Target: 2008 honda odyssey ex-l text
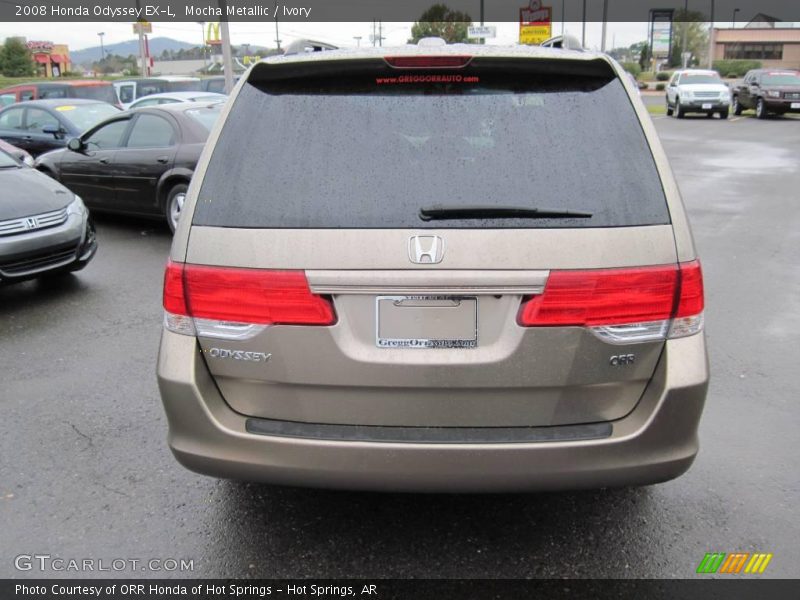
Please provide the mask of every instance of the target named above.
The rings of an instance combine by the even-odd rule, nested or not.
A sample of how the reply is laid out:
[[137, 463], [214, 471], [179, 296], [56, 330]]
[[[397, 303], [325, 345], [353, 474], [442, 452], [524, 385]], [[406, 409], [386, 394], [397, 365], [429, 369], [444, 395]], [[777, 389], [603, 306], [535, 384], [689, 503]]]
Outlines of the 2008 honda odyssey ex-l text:
[[207, 144], [191, 185], [166, 268], [164, 295], [165, 319], [157, 370], [173, 454], [187, 468], [210, 475], [285, 484], [377, 490], [464, 491], [536, 490], [650, 484], [674, 478], [688, 469], [698, 450], [697, 430], [708, 383], [701, 270], [680, 196], [651, 121], [623, 71], [607, 56], [578, 50], [430, 45], [333, 51], [268, 58], [255, 66], [238, 84]]

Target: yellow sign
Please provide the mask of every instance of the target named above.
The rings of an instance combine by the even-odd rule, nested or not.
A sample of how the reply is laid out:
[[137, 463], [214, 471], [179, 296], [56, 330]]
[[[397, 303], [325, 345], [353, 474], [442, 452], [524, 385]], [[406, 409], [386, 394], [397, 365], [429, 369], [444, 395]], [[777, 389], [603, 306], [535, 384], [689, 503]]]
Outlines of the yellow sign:
[[219, 22], [209, 22], [207, 28], [206, 43], [209, 45], [221, 45], [220, 24]]
[[535, 45], [539, 45], [551, 37], [551, 24], [547, 23], [548, 24], [526, 25], [520, 24], [519, 41], [520, 44]]
[[133, 32], [136, 34], [142, 33], [143, 34], [148, 34], [152, 33], [152, 23], [147, 21], [142, 20], [137, 22], [133, 24]]
[[529, 0], [529, 5], [520, 9], [520, 21], [519, 40], [520, 44], [535, 45], [539, 45], [543, 42], [552, 37], [551, 17], [552, 13], [551, 7], [544, 6], [541, 0]]

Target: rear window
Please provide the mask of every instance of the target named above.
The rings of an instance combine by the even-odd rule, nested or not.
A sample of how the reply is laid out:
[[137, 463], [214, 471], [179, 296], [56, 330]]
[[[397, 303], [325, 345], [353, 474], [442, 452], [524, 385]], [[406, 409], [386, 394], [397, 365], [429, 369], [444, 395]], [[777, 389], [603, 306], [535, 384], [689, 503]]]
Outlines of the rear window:
[[118, 100], [113, 86], [109, 84], [104, 86], [73, 86], [69, 97], [71, 97], [101, 101], [113, 104], [117, 103]]
[[201, 84], [200, 80], [188, 80], [186, 81], [171, 81], [164, 84], [165, 91], [201, 91]]
[[212, 106], [200, 108], [193, 108], [185, 111], [185, 114], [202, 126], [207, 133], [212, 129], [221, 112], [221, 105], [212, 105]]
[[[612, 76], [576, 76], [558, 72], [516, 74], [473, 66], [455, 71], [399, 71], [386, 68], [357, 75], [336, 75], [245, 85], [237, 97], [208, 165], [193, 220], [196, 225], [253, 228], [522, 228], [632, 226], [670, 223], [665, 198], [648, 144], [621, 81]], [[481, 218], [423, 221], [419, 209], [430, 207], [516, 207], [592, 212], [592, 218], [523, 219]]]

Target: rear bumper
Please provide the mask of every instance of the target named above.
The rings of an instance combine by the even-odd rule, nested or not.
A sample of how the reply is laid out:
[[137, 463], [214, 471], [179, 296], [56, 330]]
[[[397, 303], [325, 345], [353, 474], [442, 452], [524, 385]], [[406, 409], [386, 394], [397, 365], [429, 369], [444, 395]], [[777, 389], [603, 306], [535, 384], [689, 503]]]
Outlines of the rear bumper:
[[698, 450], [697, 429], [709, 383], [704, 335], [668, 341], [653, 379], [637, 406], [625, 417], [613, 422], [611, 434], [598, 439], [504, 443], [439, 443], [354, 441], [267, 435], [248, 431], [246, 417], [233, 411], [222, 399], [209, 375], [194, 338], [163, 331], [158, 362], [158, 381], [169, 424], [169, 444], [177, 460], [192, 471], [213, 476], [290, 485], [389, 491], [462, 492], [555, 490], [653, 484], [677, 477], [689, 468]]

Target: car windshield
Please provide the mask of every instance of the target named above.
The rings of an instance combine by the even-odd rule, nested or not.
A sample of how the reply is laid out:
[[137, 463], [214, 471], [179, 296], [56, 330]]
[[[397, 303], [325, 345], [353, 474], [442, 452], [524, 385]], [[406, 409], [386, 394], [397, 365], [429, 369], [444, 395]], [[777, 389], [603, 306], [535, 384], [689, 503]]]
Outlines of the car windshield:
[[800, 86], [800, 73], [770, 73], [764, 75], [762, 78], [762, 84], [768, 86], [781, 85]]
[[212, 129], [221, 112], [221, 104], [209, 107], [189, 109], [184, 113], [198, 123], [208, 132]]
[[723, 83], [721, 79], [718, 75], [714, 75], [702, 73], [702, 74], [686, 73], [681, 75], [680, 82], [681, 85], [706, 84], [719, 84]]
[[0, 150], [0, 168], [4, 168], [17, 167], [19, 166], [19, 162], [10, 155], [1, 149]]
[[55, 109], [80, 132], [85, 131], [99, 122], [119, 112], [118, 108], [106, 103], [95, 103], [91, 104], [67, 104], [56, 107]]

